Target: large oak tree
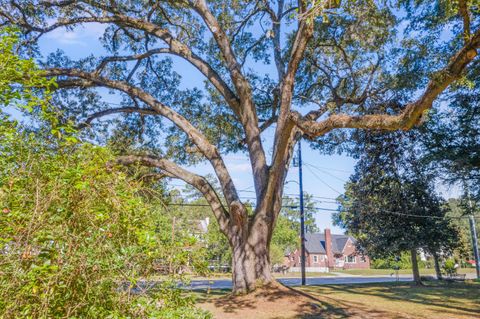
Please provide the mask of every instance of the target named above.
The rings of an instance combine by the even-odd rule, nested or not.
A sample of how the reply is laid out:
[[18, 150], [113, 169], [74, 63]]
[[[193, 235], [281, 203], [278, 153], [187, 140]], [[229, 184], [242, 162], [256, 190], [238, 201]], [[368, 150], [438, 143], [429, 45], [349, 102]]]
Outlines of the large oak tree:
[[[210, 1], [204, 0], [162, 1], [140, 0], [59, 1], [1, 0], [0, 24], [19, 26], [25, 35], [24, 54], [36, 54], [45, 69], [45, 76], [57, 78], [58, 85], [55, 102], [63, 117], [76, 118], [88, 137], [128, 142], [117, 162], [124, 164], [136, 163], [157, 168], [167, 177], [180, 179], [196, 188], [203, 194], [213, 210], [221, 231], [228, 239], [233, 251], [233, 280], [235, 292], [252, 291], [259, 282], [268, 283], [274, 280], [270, 272], [269, 247], [275, 223], [281, 208], [283, 186], [294, 146], [302, 136], [315, 141], [335, 140], [348, 129], [409, 129], [417, 124], [439, 95], [463, 75], [466, 68], [475, 60], [480, 42], [477, 7], [472, 1], [399, 1], [394, 3], [366, 0], [336, 1], [244, 0]], [[58, 52], [42, 58], [35, 43], [44, 35], [62, 27], [75, 30], [86, 24], [100, 24], [106, 27], [101, 40], [105, 56], [92, 55], [75, 61]], [[248, 153], [253, 173], [256, 207], [251, 215], [243, 205], [222, 154], [239, 151]], [[189, 171], [186, 164], [201, 160], [210, 162], [221, 187], [220, 195], [205, 178]], [[189, 76], [181, 75], [186, 63], [190, 64], [205, 80], [205, 87], [188, 88]], [[271, 150], [266, 150], [263, 134], [274, 131]], [[116, 92], [117, 106], [104, 99], [109, 97], [102, 88]], [[102, 121], [106, 115], [115, 115], [114, 120]]]

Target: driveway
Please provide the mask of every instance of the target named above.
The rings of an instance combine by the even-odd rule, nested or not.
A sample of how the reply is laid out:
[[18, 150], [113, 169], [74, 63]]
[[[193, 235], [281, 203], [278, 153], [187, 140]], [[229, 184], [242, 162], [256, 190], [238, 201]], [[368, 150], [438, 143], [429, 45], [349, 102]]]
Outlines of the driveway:
[[[366, 283], [389, 282], [395, 282], [397, 278], [388, 276], [348, 276], [343, 277], [340, 276], [336, 277], [325, 277], [307, 278], [306, 281], [307, 285], [316, 285], [359, 284]], [[194, 290], [201, 289], [228, 289], [232, 287], [232, 283], [231, 280], [226, 280], [195, 280], [187, 287]], [[301, 278], [278, 278], [277, 280], [283, 284], [289, 286], [297, 286], [301, 285]], [[399, 275], [399, 281], [412, 281], [414, 277], [407, 275]]]

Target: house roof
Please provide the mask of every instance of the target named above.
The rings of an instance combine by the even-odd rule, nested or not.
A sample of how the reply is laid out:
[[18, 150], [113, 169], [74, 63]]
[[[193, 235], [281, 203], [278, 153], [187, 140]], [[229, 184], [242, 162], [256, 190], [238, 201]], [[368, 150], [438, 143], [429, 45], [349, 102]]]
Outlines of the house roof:
[[[324, 233], [307, 233], [305, 236], [305, 246], [306, 250], [310, 253], [319, 253], [324, 254], [326, 253], [325, 248], [325, 237]], [[332, 234], [332, 249], [333, 253], [342, 253], [345, 246], [349, 238], [354, 244], [356, 240], [352, 237], [347, 235], [340, 235]]]

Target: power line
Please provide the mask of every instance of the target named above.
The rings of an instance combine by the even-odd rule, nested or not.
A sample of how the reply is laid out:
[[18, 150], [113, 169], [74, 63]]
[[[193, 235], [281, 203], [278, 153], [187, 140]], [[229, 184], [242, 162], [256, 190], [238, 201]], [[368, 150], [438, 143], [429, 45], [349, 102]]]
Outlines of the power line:
[[[470, 217], [468, 216], [440, 216], [426, 215], [422, 215], [406, 213], [397, 212], [385, 210], [379, 210], [379, 213], [393, 214], [394, 215], [419, 218], [423, 218], [440, 219], [438, 220], [445, 219], [465, 219]], [[371, 206], [370, 209], [372, 208]]]
[[338, 169], [327, 167], [315, 165], [305, 162], [303, 163], [306, 164], [317, 167], [317, 168], [330, 171], [335, 171], [345, 173], [352, 174], [352, 172], [346, 170]]
[[[332, 204], [338, 204], [338, 201], [334, 200], [326, 200], [314, 199], [314, 198], [310, 200], [313, 202], [321, 203]], [[244, 199], [248, 200], [251, 199], [256, 200], [256, 197], [248, 196], [240, 196], [239, 195], [240, 199]], [[284, 197], [281, 199], [285, 200], [292, 199], [291, 197]], [[300, 197], [297, 194], [296, 198]]]
[[[212, 207], [208, 204], [200, 204], [180, 203], [168, 203], [170, 204], [165, 204], [165, 206], [169, 206], [196, 207]], [[312, 207], [312, 209], [327, 211], [333, 211], [338, 212], [338, 210], [333, 209], [329, 208], [317, 207]], [[286, 205], [284, 206], [280, 206], [283, 208], [299, 208], [299, 205]]]
[[332, 174], [327, 171], [320, 168], [314, 165], [308, 163], [304, 163], [305, 165], [316, 169], [321, 172], [330, 176], [338, 180], [339, 180], [344, 183], [347, 183], [347, 180], [344, 179], [336, 176], [337, 175]]
[[[323, 199], [334, 200], [336, 203], [336, 198], [328, 197], [319, 196], [308, 194], [308, 197]], [[284, 195], [294, 197], [299, 197], [299, 194], [288, 193], [284, 193]], [[254, 191], [242, 190], [238, 190], [238, 192], [253, 193], [257, 193]]]
[[[337, 203], [337, 199], [336, 198], [320, 196], [309, 194], [308, 193], [308, 197], [322, 199], [331, 200]], [[256, 191], [247, 189], [252, 188], [255, 186], [250, 186], [248, 187], [243, 189], [237, 190], [237, 192], [242, 193], [256, 193]], [[294, 197], [299, 197], [299, 195], [298, 194], [290, 193], [284, 193], [285, 196]], [[184, 185], [174, 184], [168, 184], [168, 186], [177, 187], [184, 187], [185, 185], [189, 185], [186, 183]]]
[[319, 181], [330, 189], [332, 190], [340, 195], [342, 194], [341, 192], [332, 187], [327, 183], [322, 180], [309, 166], [306, 166], [306, 167]]
[[[444, 219], [465, 219], [470, 217], [468, 216], [436, 216], [422, 215], [405, 213], [388, 211], [379, 211], [382, 213], [392, 214], [402, 216], [420, 218]], [[192, 207], [212, 207], [208, 204], [202, 204], [180, 203], [169, 203], [164, 206], [171, 206]], [[341, 212], [337, 209], [321, 207], [313, 206], [314, 207], [308, 207], [318, 211], [312, 213], [333, 212]], [[286, 205], [280, 207], [285, 208], [290, 208], [292, 209], [299, 208], [299, 205]], [[475, 219], [476, 218], [480, 217], [479, 215], [474, 215]]]

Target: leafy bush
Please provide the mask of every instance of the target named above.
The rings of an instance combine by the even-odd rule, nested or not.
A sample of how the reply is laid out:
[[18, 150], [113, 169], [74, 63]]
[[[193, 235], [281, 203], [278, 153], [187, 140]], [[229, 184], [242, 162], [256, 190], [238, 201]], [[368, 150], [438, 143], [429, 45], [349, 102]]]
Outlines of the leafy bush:
[[[411, 261], [411, 257], [409, 252], [405, 252], [400, 255], [400, 259], [397, 261], [395, 257], [383, 258], [379, 258], [372, 260], [371, 264], [371, 268], [376, 269], [394, 269], [396, 266], [399, 269], [411, 269], [412, 267]], [[421, 270], [426, 267], [426, 263], [424, 261], [418, 260], [418, 266]]]
[[[162, 260], [174, 268], [192, 261], [187, 250], [178, 248], [192, 245], [193, 238], [179, 236], [173, 242], [171, 235], [171, 221], [165, 211], [139, 195], [142, 184], [117, 167], [107, 165], [113, 158], [107, 149], [87, 144], [65, 143], [43, 138], [39, 131], [35, 134], [16, 129], [16, 125], [3, 118], [0, 128], [0, 168], [0, 252], [1, 256], [0, 279], [0, 318], [49, 318], [72, 317], [93, 318], [118, 317], [201, 318], [202, 314], [193, 308], [193, 299], [182, 296], [175, 285], [171, 284], [155, 289], [148, 295], [137, 296], [133, 285], [142, 277], [146, 277], [154, 271], [155, 261]], [[123, 290], [119, 289], [120, 283], [132, 283]]]
[[[155, 196], [145, 196], [144, 183], [123, 168], [112, 165], [113, 155], [108, 149], [77, 141], [71, 124], [59, 122], [53, 107], [48, 102], [48, 88], [55, 85], [54, 81], [44, 79], [40, 71], [31, 60], [23, 60], [14, 54], [18, 39], [12, 30], [0, 29], [0, 136], [0, 318], [208, 318], [208, 314], [195, 308], [193, 298], [186, 296], [178, 287], [179, 276], [162, 279], [162, 284], [142, 294], [140, 280], [148, 280], [158, 264], [168, 265], [170, 270], [177, 270], [187, 266], [193, 268], [204, 267], [204, 262], [195, 255], [195, 238], [183, 233], [172, 236], [171, 217]], [[36, 121], [28, 130], [8, 118], [2, 111], [1, 107], [16, 107]]]
[[456, 262], [452, 259], [448, 259], [446, 260], [445, 260], [444, 264], [442, 267], [447, 274], [449, 275], [453, 275], [457, 273], [457, 269], [455, 267]]

